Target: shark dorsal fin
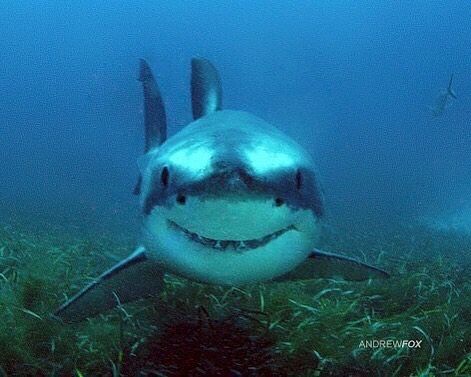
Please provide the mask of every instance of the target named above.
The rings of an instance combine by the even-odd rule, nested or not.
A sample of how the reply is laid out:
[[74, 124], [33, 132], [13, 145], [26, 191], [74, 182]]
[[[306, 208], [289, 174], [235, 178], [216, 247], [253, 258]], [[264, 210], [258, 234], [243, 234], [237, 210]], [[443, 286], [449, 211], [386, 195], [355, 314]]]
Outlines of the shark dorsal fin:
[[[167, 122], [165, 108], [161, 94], [150, 67], [144, 59], [140, 59], [139, 77], [138, 79], [142, 84], [144, 100], [144, 114], [145, 136], [145, 153], [146, 153], [153, 148], [162, 144], [167, 138]], [[141, 190], [142, 177], [139, 176], [138, 181], [133, 191], [133, 195], [138, 195]]]
[[191, 62], [191, 89], [192, 111], [194, 120], [219, 110], [222, 108], [222, 90], [220, 78], [217, 70], [210, 61], [202, 58], [193, 58]]
[[147, 152], [154, 147], [163, 143], [167, 138], [167, 124], [165, 108], [159, 89], [149, 65], [144, 59], [140, 59], [140, 65], [139, 80], [142, 83], [144, 99], [144, 113], [145, 135], [145, 152]]

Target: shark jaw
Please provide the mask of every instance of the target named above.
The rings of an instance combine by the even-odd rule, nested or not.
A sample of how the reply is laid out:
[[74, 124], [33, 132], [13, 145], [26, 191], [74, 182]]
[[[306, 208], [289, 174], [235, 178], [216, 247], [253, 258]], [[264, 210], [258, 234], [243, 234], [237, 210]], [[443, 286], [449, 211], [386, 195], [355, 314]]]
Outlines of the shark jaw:
[[232, 240], [226, 239], [214, 239], [206, 237], [190, 231], [171, 220], [167, 220], [170, 227], [172, 227], [181, 232], [189, 239], [206, 247], [211, 248], [217, 251], [222, 251], [244, 252], [262, 247], [281, 236], [288, 231], [296, 229], [294, 225], [291, 225], [259, 238], [255, 239]]
[[149, 216], [144, 217], [143, 236], [144, 245], [152, 257], [162, 263], [171, 272], [201, 282], [226, 285], [238, 285], [269, 280], [288, 272], [304, 261], [313, 249], [318, 237], [318, 223], [311, 210], [293, 210], [286, 206], [276, 207], [271, 200], [252, 199], [248, 200], [208, 199], [201, 200], [195, 198], [187, 200], [186, 206], [156, 206]]

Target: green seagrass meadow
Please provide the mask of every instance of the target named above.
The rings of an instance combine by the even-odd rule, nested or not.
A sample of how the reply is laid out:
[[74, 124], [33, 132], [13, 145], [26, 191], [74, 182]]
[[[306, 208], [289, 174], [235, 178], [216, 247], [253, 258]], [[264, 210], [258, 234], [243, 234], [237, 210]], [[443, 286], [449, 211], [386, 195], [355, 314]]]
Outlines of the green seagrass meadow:
[[[136, 302], [79, 324], [65, 325], [51, 319], [50, 314], [55, 308], [113, 262], [112, 255], [125, 256], [134, 245], [114, 242], [110, 235], [80, 237], [61, 231], [20, 230], [4, 225], [0, 229], [0, 376], [334, 376], [471, 376], [471, 326], [470, 237], [458, 234], [442, 233], [419, 227], [398, 227], [385, 233], [362, 231], [340, 231], [328, 226], [321, 243], [326, 251], [341, 251], [387, 269], [392, 274], [389, 280], [356, 283], [330, 280], [261, 284], [239, 288], [207, 286], [169, 275], [159, 300]], [[374, 339], [422, 340], [420, 348], [360, 348], [361, 341]]]

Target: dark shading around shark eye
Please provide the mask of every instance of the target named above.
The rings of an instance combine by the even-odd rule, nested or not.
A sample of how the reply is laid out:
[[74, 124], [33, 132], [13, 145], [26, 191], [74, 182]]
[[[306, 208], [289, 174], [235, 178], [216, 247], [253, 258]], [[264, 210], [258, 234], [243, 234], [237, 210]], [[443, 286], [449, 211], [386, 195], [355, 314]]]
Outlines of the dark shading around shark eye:
[[283, 199], [278, 197], [278, 198], [275, 199], [275, 205], [278, 207], [282, 206], [284, 204], [284, 200]]
[[178, 194], [176, 199], [177, 203], [182, 204], [180, 205], [184, 205], [186, 202], [186, 196], [182, 194]]
[[300, 170], [297, 170], [295, 178], [296, 189], [300, 190], [302, 186], [303, 183], [303, 179], [302, 174]]
[[162, 170], [161, 175], [161, 182], [164, 187], [168, 187], [169, 179], [169, 172], [168, 167], [165, 166]]

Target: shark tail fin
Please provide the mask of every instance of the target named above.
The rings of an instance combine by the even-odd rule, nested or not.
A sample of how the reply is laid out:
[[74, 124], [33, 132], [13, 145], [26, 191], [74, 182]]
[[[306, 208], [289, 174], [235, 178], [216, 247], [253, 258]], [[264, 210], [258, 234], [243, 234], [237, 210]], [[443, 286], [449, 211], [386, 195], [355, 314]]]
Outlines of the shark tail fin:
[[448, 84], [447, 91], [448, 95], [455, 99], [457, 99], [457, 98], [456, 94], [452, 88], [453, 78], [454, 74], [452, 74], [450, 78], [449, 85]]
[[65, 323], [71, 323], [78, 322], [121, 305], [121, 304], [142, 298], [158, 295], [163, 286], [163, 277], [164, 273], [156, 263], [148, 260], [144, 248], [140, 247], [131, 255], [108, 270], [57, 309], [53, 316], [61, 320]]

